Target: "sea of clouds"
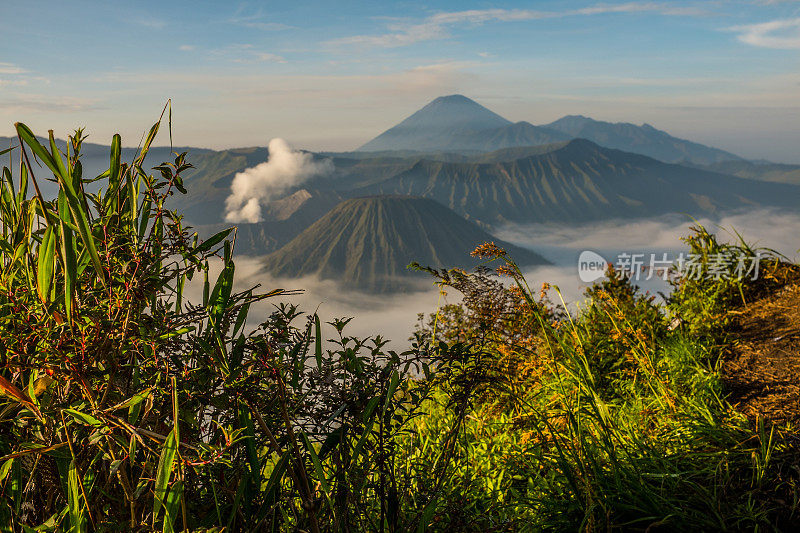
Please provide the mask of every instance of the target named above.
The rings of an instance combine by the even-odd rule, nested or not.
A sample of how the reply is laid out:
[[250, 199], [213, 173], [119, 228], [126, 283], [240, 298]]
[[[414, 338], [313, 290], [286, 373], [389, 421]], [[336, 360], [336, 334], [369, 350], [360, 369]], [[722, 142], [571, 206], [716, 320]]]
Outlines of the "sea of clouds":
[[[507, 226], [495, 232], [496, 237], [533, 250], [546, 258], [554, 264], [523, 269], [530, 286], [535, 292], [544, 281], [559, 288], [560, 295], [551, 290], [551, 299], [558, 304], [562, 300], [574, 312], [583, 300], [582, 294], [589, 285], [580, 281], [577, 269], [578, 257], [583, 250], [592, 250], [613, 263], [620, 253], [676, 254], [687, 251], [680, 238], [689, 234], [689, 227], [699, 222], [726, 241], [737, 241], [736, 230], [751, 244], [774, 249], [796, 261], [800, 244], [800, 215], [768, 210], [758, 210], [726, 216], [718, 220], [702, 219], [697, 222], [687, 217], [677, 215], [641, 220], [620, 220], [570, 226], [545, 224]], [[324, 322], [337, 317], [354, 317], [346, 331], [355, 336], [382, 336], [391, 340], [391, 349], [405, 350], [419, 313], [434, 313], [438, 305], [459, 302], [459, 295], [451, 289], [442, 295], [431, 279], [427, 290], [406, 294], [371, 294], [341, 289], [335, 280], [322, 280], [311, 277], [288, 279], [275, 278], [263, 272], [260, 257], [237, 256], [236, 261], [236, 288], [240, 290], [260, 284], [265, 291], [275, 288], [303, 290], [301, 294], [277, 297], [257, 304], [250, 309], [249, 324], [253, 328], [274, 309], [274, 305], [282, 301], [296, 304], [306, 312], [318, 312]], [[655, 278], [646, 282], [643, 275], [638, 285], [654, 294], [668, 289], [667, 284]], [[334, 335], [333, 327], [326, 327], [324, 334], [330, 337]], [[424, 287], [427, 274], [419, 273]], [[215, 264], [212, 280], [219, 270]]]

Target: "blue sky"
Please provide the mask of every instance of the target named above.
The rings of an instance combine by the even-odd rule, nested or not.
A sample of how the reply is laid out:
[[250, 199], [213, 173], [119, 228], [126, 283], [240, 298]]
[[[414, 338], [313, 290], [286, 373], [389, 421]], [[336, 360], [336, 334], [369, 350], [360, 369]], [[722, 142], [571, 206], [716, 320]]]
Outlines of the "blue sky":
[[748, 157], [800, 163], [800, 2], [791, 0], [630, 2], [541, 1], [523, 2], [241, 2], [94, 2], [75, 0], [68, 3], [31, 0], [4, 4], [0, 28], [0, 134], [11, 134], [13, 122], [23, 120], [39, 132], [52, 128], [62, 136], [78, 126], [86, 126], [95, 142], [105, 142], [115, 132], [122, 132], [125, 144], [136, 145], [167, 99], [172, 98], [176, 143], [214, 148], [265, 144], [280, 135], [299, 147], [314, 149], [352, 149], [405, 117], [438, 95], [463, 93], [512, 120], [546, 123], [566, 114], [582, 114], [604, 120], [649, 123], [674, 134], [737, 152]]

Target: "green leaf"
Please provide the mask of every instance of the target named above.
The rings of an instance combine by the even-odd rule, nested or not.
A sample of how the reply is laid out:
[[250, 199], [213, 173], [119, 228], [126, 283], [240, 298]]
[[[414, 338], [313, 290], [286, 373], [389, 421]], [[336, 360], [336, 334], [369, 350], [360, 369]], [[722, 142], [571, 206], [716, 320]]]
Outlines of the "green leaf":
[[163, 334], [158, 337], [159, 339], [164, 340], [180, 336], [195, 330], [194, 325], [189, 327], [185, 327]]
[[209, 314], [216, 323], [217, 320], [228, 306], [233, 284], [235, 267], [232, 260], [227, 260], [223, 269], [219, 275], [216, 283], [208, 301]]
[[390, 377], [390, 381], [386, 396], [385, 401], [382, 412], [384, 415], [389, 405], [394, 396], [396, 390], [399, 383], [399, 377], [398, 373], [395, 369]]
[[81, 494], [80, 483], [76, 465], [74, 459], [70, 463], [68, 477], [68, 504], [70, 523], [70, 532], [75, 533], [86, 531], [86, 524], [83, 509]]
[[[121, 409], [128, 408], [129, 412], [129, 423], [135, 423], [135, 418], [131, 421], [131, 414], [150, 394], [153, 388], [146, 388], [124, 401], [107, 409], [110, 411], [115, 411]], [[138, 410], [135, 411], [138, 417]]]
[[237, 228], [233, 227], [222, 231], [205, 240], [192, 250], [193, 253], [198, 254], [209, 250], [222, 241], [233, 231]]
[[160, 510], [164, 505], [167, 494], [168, 483], [171, 477], [177, 448], [174, 431], [171, 431], [163, 444], [155, 479], [153, 509], [153, 527], [155, 527], [156, 521]]
[[417, 529], [417, 533], [424, 533], [428, 528], [428, 526], [432, 520], [436, 510], [436, 505], [439, 500], [434, 497], [427, 505], [424, 509]]
[[321, 327], [319, 317], [315, 312], [314, 318], [315, 328], [315, 358], [317, 363], [318, 369], [322, 369], [322, 350]]
[[119, 134], [114, 134], [112, 141], [110, 151], [108, 178], [108, 186], [104, 200], [104, 204], [107, 212], [112, 213], [120, 213], [119, 198], [119, 192], [121, 183], [120, 176], [121, 138]]
[[324, 460], [342, 441], [347, 426], [340, 426], [328, 435], [320, 448], [318, 455], [319, 459]]
[[374, 412], [376, 407], [381, 399], [380, 395], [375, 397], [371, 398], [368, 403], [363, 415], [363, 421], [365, 422], [370, 419]]
[[65, 308], [68, 319], [71, 323], [72, 315], [72, 305], [78, 268], [76, 254], [76, 247], [72, 231], [69, 226], [69, 208], [66, 195], [60, 190], [58, 200], [58, 211], [60, 222], [60, 226], [61, 258], [63, 267], [65, 284], [64, 288]]
[[232, 335], [232, 337], [236, 337], [236, 336], [244, 326], [246, 322], [248, 316], [250, 304], [248, 303], [243, 305], [242, 305], [238, 312]]
[[0, 468], [0, 483], [2, 483], [8, 475], [10, 470], [13, 465], [14, 460], [13, 458], [5, 461]]
[[161, 117], [158, 122], [153, 125], [150, 130], [143, 146], [138, 155], [135, 162], [139, 165], [143, 164], [145, 158], [149, 150], [152, 143], [156, 136], [160, 126]]
[[106, 424], [91, 415], [72, 409], [64, 409], [63, 411], [71, 416], [75, 419], [80, 423], [84, 425], [92, 426], [98, 428], [104, 427]]
[[165, 514], [162, 531], [164, 533], [174, 533], [174, 526], [178, 513], [179, 504], [182, 497], [184, 488], [182, 480], [176, 480], [173, 484], [167, 496], [164, 504], [165, 510]]
[[58, 169], [60, 174], [67, 176], [68, 172], [55, 141], [53, 132], [51, 129], [49, 132], [49, 139], [52, 156], [55, 163]]
[[42, 241], [39, 247], [37, 271], [37, 288], [40, 299], [47, 304], [49, 298], [50, 288], [54, 278], [55, 232], [53, 226], [48, 226], [42, 238]]
[[141, 209], [139, 213], [140, 218], [139, 223], [139, 240], [143, 239], [146, 233], [150, 218], [151, 211], [152, 205], [152, 199], [148, 195], [143, 202]]
[[331, 491], [321, 462], [312, 444], [308, 438], [305, 432], [300, 432], [303, 442], [310, 457], [316, 473], [318, 482], [319, 482], [330, 508], [333, 509], [333, 504], [330, 500], [330, 495]]
[[56, 162], [44, 146], [42, 146], [28, 127], [22, 123], [16, 123], [15, 126], [17, 132], [21, 140], [27, 144], [38, 158], [56, 175], [58, 175], [60, 171]]
[[260, 465], [256, 443], [255, 433], [252, 418], [250, 413], [247, 409], [241, 408], [239, 415], [239, 423], [243, 429], [245, 447], [250, 474], [249, 478], [246, 483], [247, 486], [244, 493], [246, 508], [253, 504], [260, 491]]
[[19, 189], [17, 195], [17, 208], [18, 212], [22, 212], [22, 203], [25, 199], [27, 195], [28, 179], [28, 174], [27, 167], [22, 166], [20, 170], [20, 184]]
[[119, 134], [115, 134], [112, 139], [110, 151], [110, 164], [109, 169], [110, 173], [109, 178], [109, 191], [114, 191], [115, 193], [119, 186], [120, 161], [121, 155], [121, 137]]
[[[53, 172], [62, 189], [66, 193], [73, 218], [78, 229], [85, 247], [88, 251], [96, 270], [96, 274], [104, 286], [106, 282], [105, 273], [95, 245], [91, 230], [88, 211], [82, 203], [73, 186], [71, 177], [67, 174], [62, 174], [59, 165], [50, 153], [41, 145], [27, 126], [21, 123], [16, 123], [16, 129], [21, 139], [30, 146], [36, 155], [40, 157]], [[60, 166], [63, 167], [63, 161]]]
[[375, 422], [375, 420], [373, 419], [366, 424], [365, 428], [356, 445], [353, 449], [351, 459], [350, 468], [353, 468], [357, 463], [358, 457], [360, 456], [362, 448], [363, 448], [369, 437]]
[[287, 449], [280, 458], [278, 462], [274, 466], [264, 490], [264, 494], [269, 495], [272, 490], [278, 490], [280, 487], [280, 481], [291, 459], [291, 450]]

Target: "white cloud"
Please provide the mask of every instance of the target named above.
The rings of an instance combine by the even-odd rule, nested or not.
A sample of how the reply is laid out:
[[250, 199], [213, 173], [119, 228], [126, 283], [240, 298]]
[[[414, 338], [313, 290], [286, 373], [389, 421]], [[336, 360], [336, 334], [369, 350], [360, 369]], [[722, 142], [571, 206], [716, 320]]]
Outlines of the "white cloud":
[[187, 45], [185, 44], [180, 46], [179, 45], [179, 50], [182, 51], [191, 51], [195, 50], [195, 46], [191, 45]]
[[600, 4], [585, 8], [563, 11], [545, 11], [522, 9], [487, 9], [437, 13], [418, 23], [411, 24], [394, 22], [388, 25], [388, 33], [373, 35], [357, 35], [328, 41], [329, 45], [359, 45], [390, 48], [404, 46], [424, 41], [446, 38], [450, 36], [449, 28], [460, 25], [478, 25], [491, 22], [507, 22], [594, 15], [616, 13], [634, 13], [651, 12], [669, 16], [691, 16], [703, 14], [702, 10], [691, 7], [677, 7], [672, 4], [657, 2], [631, 2], [622, 4]]
[[264, 31], [274, 31], [290, 29], [291, 26], [269, 20], [268, 16], [260, 9], [248, 13], [244, 6], [240, 6], [234, 14], [228, 21], [229, 23]]
[[0, 78], [0, 87], [12, 86], [19, 87], [27, 86], [30, 82], [26, 79], [6, 79]]
[[287, 61], [281, 56], [276, 54], [263, 52], [256, 52], [253, 57], [258, 61], [263, 62], [269, 62], [286, 63]]
[[612, 13], [631, 13], [654, 12], [661, 15], [670, 16], [697, 16], [706, 14], [706, 11], [695, 7], [676, 6], [668, 3], [652, 2], [630, 2], [621, 4], [599, 4], [594, 6], [573, 10], [563, 14], [567, 16], [574, 15], [592, 15]]
[[26, 70], [14, 64], [5, 62], [0, 62], [0, 74], [10, 75], [14, 75], [23, 74], [27, 72]]
[[[41, 112], [50, 113], [73, 112], [83, 112], [102, 108], [97, 100], [92, 99], [62, 96], [57, 96], [27, 93], [21, 94], [10, 94], [0, 100], [0, 106], [4, 111], [25, 112]], [[27, 85], [24, 83], [17, 83], [14, 85]]]
[[[254, 304], [248, 316], [248, 327], [254, 328], [268, 316], [279, 302], [295, 304], [304, 312], [319, 311], [325, 338], [335, 337], [335, 332], [325, 323], [336, 317], [355, 317], [346, 330], [350, 335], [365, 336], [380, 334], [391, 341], [390, 349], [403, 350], [408, 348], [407, 338], [413, 331], [419, 313], [434, 313], [438, 304], [459, 303], [459, 292], [449, 288], [441, 300], [432, 278], [420, 275], [421, 285], [431, 289], [407, 294], [383, 295], [341, 288], [335, 280], [322, 280], [315, 276], [291, 279], [274, 277], [263, 271], [263, 258], [235, 255], [236, 269], [235, 290], [245, 290], [259, 284], [267, 290], [275, 288], [301, 289], [301, 294], [283, 295]], [[619, 252], [668, 253], [668, 259], [688, 250], [679, 238], [688, 234], [693, 221], [673, 215], [641, 220], [616, 220], [576, 226], [540, 224], [528, 226], [509, 226], [496, 231], [497, 236], [543, 254], [555, 264], [522, 269], [529, 285], [536, 290], [544, 281], [559, 288], [568, 307], [573, 312], [584, 300], [583, 292], [589, 285], [580, 281], [577, 270], [577, 258], [582, 249], [598, 250], [606, 259], [615, 260]], [[800, 229], [800, 215], [759, 209], [749, 213], [729, 215], [718, 221], [703, 219], [699, 221], [722, 241], [736, 241], [733, 229], [741, 231], [749, 244], [773, 248], [793, 259], [797, 258], [797, 234]], [[202, 278], [196, 278], [186, 289], [186, 298], [195, 303], [202, 298]], [[662, 281], [640, 281], [635, 283], [645, 291], [667, 290]], [[212, 261], [210, 276], [214, 280], [221, 269], [221, 261]], [[561, 298], [552, 290], [549, 295], [557, 305]]]
[[163, 20], [152, 18], [138, 18], [133, 20], [135, 23], [150, 29], [159, 30], [163, 29], [167, 27], [167, 22]]
[[261, 203], [267, 201], [314, 176], [327, 175], [333, 172], [333, 164], [331, 160], [315, 161], [311, 154], [294, 150], [284, 139], [274, 138], [269, 143], [269, 160], [236, 174], [231, 185], [231, 193], [226, 200], [226, 213], [225, 220], [229, 222], [248, 222], [253, 223], [261, 221]]
[[789, 19], [782, 19], [756, 24], [736, 26], [728, 29], [739, 33], [738, 38], [741, 42], [755, 46], [778, 49], [800, 49], [800, 18], [793, 18]]
[[260, 50], [255, 47], [251, 44], [235, 44], [220, 49], [214, 50], [210, 53], [213, 55], [230, 58], [233, 63], [255, 63], [259, 62], [282, 63], [287, 63], [285, 58], [277, 54]]

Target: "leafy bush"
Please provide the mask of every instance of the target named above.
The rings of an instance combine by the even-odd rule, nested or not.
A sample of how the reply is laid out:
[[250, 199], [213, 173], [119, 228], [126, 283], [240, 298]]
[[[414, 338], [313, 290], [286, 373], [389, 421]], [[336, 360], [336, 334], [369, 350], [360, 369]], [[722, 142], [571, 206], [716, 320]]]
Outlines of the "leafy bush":
[[[494, 301], [518, 297], [529, 303], [520, 316], [504, 323], [511, 331], [498, 328], [483, 357], [491, 366], [517, 347], [519, 339], [536, 331], [539, 342], [532, 346], [529, 360], [542, 363], [535, 379], [519, 378], [517, 373], [494, 372], [493, 394], [483, 394], [489, 401], [475, 403], [467, 415], [459, 453], [454, 456], [450, 488], [436, 514], [438, 530], [498, 530], [725, 530], [784, 528], [796, 523], [800, 493], [795, 465], [796, 444], [788, 433], [746, 420], [725, 402], [718, 367], [725, 340], [707, 313], [681, 313], [681, 326], [674, 327], [674, 314], [686, 309], [678, 303], [692, 300], [704, 309], [730, 310], [732, 290], [710, 286], [716, 279], [677, 280], [678, 290], [668, 309], [636, 291], [629, 279], [614, 272], [587, 291], [588, 302], [577, 316], [558, 314], [538, 304], [517, 266], [501, 249], [490, 255], [502, 262], [501, 273], [511, 276], [511, 286], [493, 285], [479, 279], [469, 282], [451, 272], [432, 271], [441, 283], [452, 288], [493, 287], [487, 294], [507, 293]], [[418, 431], [405, 447], [409, 464], [434, 464], [425, 451], [436, 449], [436, 423], [446, 423], [449, 415], [445, 404], [431, 410], [431, 416], [417, 419]], [[420, 330], [444, 338], [458, 337], [481, 310], [471, 302], [481, 299], [467, 290], [465, 303], [445, 309], [444, 317], [434, 318]], [[742, 280], [740, 287], [746, 297], [776, 284], [784, 276], [763, 282]], [[784, 264], [776, 271], [797, 268]]]
[[790, 282], [800, 280], [800, 267], [789, 262], [774, 250], [763, 248], [753, 248], [738, 235], [739, 243], [720, 243], [716, 236], [699, 224], [692, 227], [690, 235], [683, 239], [689, 247], [688, 255], [696, 256], [698, 267], [694, 275], [679, 276], [671, 280], [673, 291], [668, 299], [671, 310], [693, 334], [702, 335], [712, 338], [721, 335], [730, 324], [731, 310], [745, 305], [750, 301], [781, 288]]
[[[168, 209], [170, 196], [184, 192], [185, 154], [155, 167], [155, 176], [145, 171], [144, 160], [162, 121], [151, 129], [138, 156], [130, 164], [120, 161], [121, 137], [113, 137], [109, 169], [97, 179], [105, 185], [98, 194], [86, 194], [81, 158], [82, 131], [71, 137], [63, 154], [50, 131], [49, 147], [43, 146], [26, 126], [17, 123], [19, 174], [3, 168], [0, 255], [0, 349], [2, 353], [0, 423], [0, 521], [14, 532], [22, 526], [41, 531], [132, 530], [347, 530], [424, 528], [438, 490], [416, 491], [416, 476], [396, 472], [397, 441], [426, 402], [432, 383], [415, 379], [423, 372], [447, 371], [455, 391], [469, 381], [463, 373], [472, 354], [445, 346], [433, 352], [422, 347], [403, 354], [385, 351], [382, 339], [355, 339], [344, 334], [347, 321], [332, 322], [339, 336], [325, 350], [319, 318], [282, 305], [255, 330], [247, 333], [250, 305], [285, 292], [235, 292], [231, 229], [202, 241], [183, 226], [180, 215]], [[46, 199], [40, 193], [38, 159], [60, 185], [57, 199]], [[191, 285], [202, 287], [202, 302], [192, 303], [185, 295]], [[216, 281], [209, 278], [213, 264], [222, 266]], [[445, 430], [452, 442], [458, 427]]]

